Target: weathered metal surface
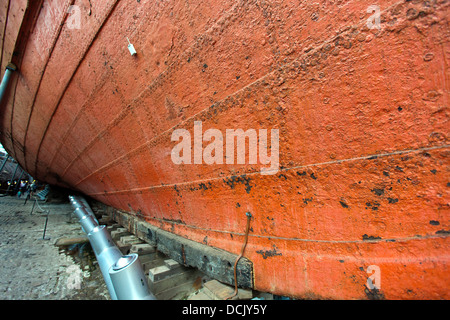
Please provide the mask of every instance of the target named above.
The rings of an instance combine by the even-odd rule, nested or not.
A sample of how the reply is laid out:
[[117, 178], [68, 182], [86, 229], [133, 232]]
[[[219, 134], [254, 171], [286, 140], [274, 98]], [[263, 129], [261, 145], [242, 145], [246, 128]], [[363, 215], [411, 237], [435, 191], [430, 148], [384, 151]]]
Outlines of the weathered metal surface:
[[[1, 143], [33, 177], [79, 190], [106, 204], [140, 217], [151, 225], [192, 241], [239, 255], [243, 243], [247, 211], [253, 215], [245, 257], [254, 265], [254, 289], [295, 297], [417, 299], [450, 299], [448, 272], [449, 255], [448, 112], [449, 56], [448, 1], [377, 1], [381, 14], [380, 29], [367, 27], [369, 2], [360, 0], [340, 2], [236, 1], [200, 0], [196, 5], [173, 1], [60, 1], [44, 1], [27, 42], [15, 88], [0, 113]], [[193, 135], [194, 121], [202, 121], [202, 129], [280, 129], [280, 171], [275, 175], [260, 175], [261, 165], [237, 164], [174, 164], [169, 156], [175, 144], [170, 138], [175, 128], [186, 129]], [[80, 6], [80, 29], [68, 28], [67, 7], [73, 4]], [[369, 266], [377, 266], [381, 274], [381, 289], [368, 289]], [[127, 36], [136, 48], [137, 56], [129, 55]], [[10, 52], [11, 39], [5, 38], [4, 52]], [[7, 28], [19, 28], [20, 23], [8, 23]], [[2, 16], [7, 6], [0, 6]]]

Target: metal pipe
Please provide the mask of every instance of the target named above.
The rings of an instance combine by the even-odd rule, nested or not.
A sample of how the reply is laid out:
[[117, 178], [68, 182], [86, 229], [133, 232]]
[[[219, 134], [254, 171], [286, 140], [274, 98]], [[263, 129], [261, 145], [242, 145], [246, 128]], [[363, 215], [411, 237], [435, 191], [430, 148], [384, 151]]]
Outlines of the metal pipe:
[[92, 231], [92, 229], [96, 226], [98, 226], [98, 222], [96, 218], [88, 212], [87, 211], [84, 207], [80, 206], [75, 206], [76, 208], [74, 212], [77, 218], [78, 218], [84, 232], [87, 234]]
[[89, 216], [85, 209], [81, 207], [76, 207], [74, 211], [75, 216], [76, 216], [79, 220], [87, 216]]
[[85, 217], [90, 217], [96, 221], [98, 225], [98, 223], [94, 216], [93, 216], [83, 207], [76, 207], [76, 209], [74, 211], [75, 216], [80, 220], [84, 218]]
[[93, 250], [96, 255], [100, 255], [102, 252], [104, 250], [111, 247], [116, 247], [115, 244], [107, 230], [105, 225], [101, 225], [96, 227], [88, 234], [89, 239], [92, 240], [92, 246]]
[[74, 195], [74, 199], [78, 206], [83, 206], [90, 214], [94, 216], [94, 212], [93, 212], [88, 203], [83, 197], [75, 196]]
[[81, 201], [80, 197], [73, 196], [69, 196], [69, 200], [74, 208], [74, 212], [80, 223], [84, 232], [87, 234], [92, 247], [100, 267], [104, 280], [106, 284], [112, 300], [117, 300], [117, 295], [116, 295], [108, 273], [109, 268], [123, 255], [114, 244], [112, 239], [104, 226], [99, 226], [92, 211], [86, 207], [87, 203]]
[[[75, 209], [75, 213], [81, 224], [84, 232], [86, 232], [100, 267], [104, 279], [112, 300], [127, 300], [131, 299], [142, 300], [155, 300], [155, 297], [150, 293], [141, 264], [137, 256], [127, 263], [127, 258], [122, 257], [122, 253], [116, 246], [109, 233], [105, 225], [99, 225], [93, 213], [85, 199], [75, 196], [69, 196], [70, 201]], [[112, 277], [115, 277], [117, 284], [113, 283]], [[113, 276], [111, 276], [111, 270], [113, 270]]]
[[6, 66], [6, 69], [2, 80], [0, 86], [0, 103], [2, 102], [4, 97], [7, 90], [8, 85], [10, 81], [12, 73], [17, 70], [16, 66], [14, 64], [10, 63]]
[[155, 296], [150, 292], [148, 286], [141, 263], [140, 262], [137, 254], [133, 253], [128, 255], [122, 256], [108, 271], [116, 293], [119, 300], [156, 300]]
[[110, 277], [108, 271], [112, 265], [113, 265], [119, 260], [122, 255], [121, 251], [116, 247], [109, 234], [109, 233], [104, 225], [100, 226], [96, 226], [88, 235], [88, 237], [98, 262], [104, 279], [112, 300], [118, 300], [118, 298]]
[[98, 222], [91, 217], [93, 216], [87, 215], [83, 217], [79, 220], [83, 230], [86, 234], [89, 234], [94, 228], [98, 226]]
[[93, 217], [94, 220], [98, 222], [96, 218], [94, 213], [88, 204], [87, 201], [80, 197], [70, 196], [69, 197], [70, 201], [75, 210], [75, 213], [79, 219], [83, 218], [81, 217], [87, 214]]

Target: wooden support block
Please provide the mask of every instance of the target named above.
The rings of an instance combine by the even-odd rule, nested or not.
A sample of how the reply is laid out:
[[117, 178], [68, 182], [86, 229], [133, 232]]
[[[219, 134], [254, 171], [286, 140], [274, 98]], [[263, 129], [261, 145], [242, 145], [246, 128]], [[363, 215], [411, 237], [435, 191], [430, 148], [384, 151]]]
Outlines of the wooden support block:
[[117, 240], [116, 245], [123, 255], [125, 255], [129, 254], [129, 250], [130, 250], [132, 245], [130, 244], [125, 244], [120, 241], [118, 241]]
[[113, 224], [108, 226], [107, 225], [107, 229], [110, 234], [114, 231], [116, 230], [121, 226], [117, 224]]
[[[233, 295], [235, 290], [233, 287], [223, 284], [216, 280], [212, 280], [204, 283], [204, 293], [214, 300], [224, 300]], [[246, 300], [252, 298], [252, 291], [247, 289], [238, 289], [238, 294], [230, 300]]]
[[111, 236], [113, 240], [117, 241], [121, 237], [126, 235], [130, 235], [130, 233], [126, 230], [128, 229], [122, 228], [117, 228], [117, 229], [111, 232]]
[[194, 292], [195, 292], [195, 282], [186, 282], [155, 294], [156, 299], [161, 300], [182, 300], [184, 299]]
[[168, 259], [164, 261], [165, 265], [170, 269], [172, 270], [175, 269], [182, 267], [181, 266], [179, 263], [172, 259]]
[[120, 237], [120, 242], [126, 245], [131, 245], [130, 247], [135, 244], [141, 244], [144, 242], [135, 236], [133, 235], [125, 235]]
[[154, 282], [159, 281], [172, 276], [178, 273], [181, 273], [188, 269], [180, 265], [176, 266], [171, 264], [172, 263], [166, 264], [167, 259], [164, 263], [164, 265], [154, 268], [149, 271], [149, 277], [151, 282]]
[[202, 275], [198, 270], [194, 269], [189, 269], [184, 272], [173, 274], [173, 275], [158, 281], [149, 281], [149, 288], [151, 292], [155, 294], [186, 283], [190, 283], [192, 285], [198, 278], [202, 276]]
[[167, 266], [163, 265], [154, 268], [149, 270], [149, 278], [151, 282], [156, 282], [168, 277], [173, 274], [169, 268]]
[[75, 244], [84, 243], [88, 243], [89, 241], [90, 240], [86, 237], [78, 237], [74, 238], [60, 238], [55, 242], [55, 246], [59, 246], [59, 247], [63, 246], [67, 246]]
[[130, 253], [136, 253], [140, 256], [142, 255], [151, 254], [156, 252], [156, 248], [155, 247], [145, 243], [142, 243], [138, 244], [133, 244], [130, 250]]
[[164, 258], [160, 257], [159, 255], [155, 255], [153, 259], [143, 262], [141, 261], [144, 271], [145, 274], [149, 274], [149, 271], [154, 268], [155, 268], [164, 264]]

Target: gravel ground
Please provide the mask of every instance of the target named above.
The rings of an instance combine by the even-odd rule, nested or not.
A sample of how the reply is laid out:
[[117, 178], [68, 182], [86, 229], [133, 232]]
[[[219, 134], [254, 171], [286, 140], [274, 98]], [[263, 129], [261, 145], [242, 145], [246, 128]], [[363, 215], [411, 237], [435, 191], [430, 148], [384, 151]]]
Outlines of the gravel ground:
[[[55, 242], [61, 237], [79, 237], [85, 235], [74, 215], [71, 206], [68, 202], [58, 202], [54, 201], [45, 203], [39, 201], [30, 215], [35, 202], [30, 200], [24, 205], [24, 199], [9, 196], [0, 198], [0, 300], [110, 300], [109, 294], [89, 243], [83, 246], [79, 244], [64, 248], [55, 247]], [[49, 213], [45, 239], [42, 238], [47, 215], [47, 209]]]

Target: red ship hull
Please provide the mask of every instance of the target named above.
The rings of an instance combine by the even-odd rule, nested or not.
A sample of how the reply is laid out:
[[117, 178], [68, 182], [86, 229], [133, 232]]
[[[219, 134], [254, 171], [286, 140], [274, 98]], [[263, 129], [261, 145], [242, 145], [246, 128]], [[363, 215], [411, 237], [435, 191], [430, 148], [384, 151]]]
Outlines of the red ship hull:
[[[18, 67], [1, 107], [1, 143], [26, 171], [39, 180], [77, 190], [101, 202], [127, 212], [163, 230], [206, 245], [239, 254], [244, 240], [248, 211], [252, 216], [245, 257], [253, 263], [253, 289], [299, 298], [352, 299], [449, 299], [449, 156], [448, 129], [449, 51], [448, 4], [444, 1], [378, 1], [380, 12], [379, 26], [371, 28], [367, 1], [317, 2], [265, 1], [199, 1], [195, 4], [173, 1], [38, 1], [28, 4], [24, 0], [5, 3], [0, 8], [3, 33], [2, 76], [8, 61]], [[212, 128], [225, 134], [227, 129], [279, 129], [279, 165], [277, 174], [261, 175], [262, 164], [205, 163], [175, 164], [170, 157], [177, 143], [171, 140], [174, 130], [184, 129], [194, 138], [194, 122], [202, 121], [202, 133]], [[138, 53], [132, 57], [127, 47], [127, 36]]]

